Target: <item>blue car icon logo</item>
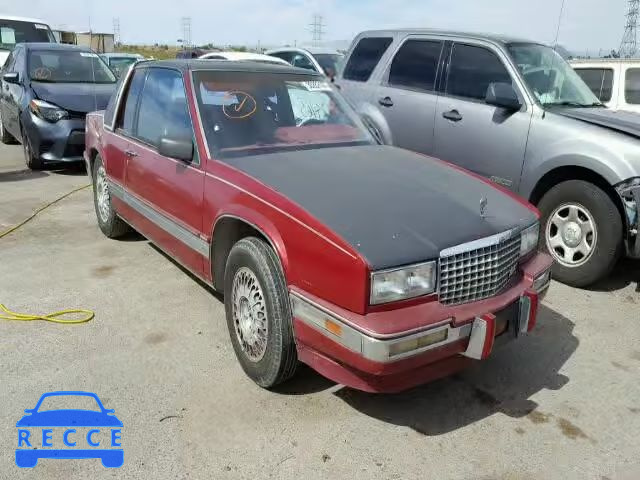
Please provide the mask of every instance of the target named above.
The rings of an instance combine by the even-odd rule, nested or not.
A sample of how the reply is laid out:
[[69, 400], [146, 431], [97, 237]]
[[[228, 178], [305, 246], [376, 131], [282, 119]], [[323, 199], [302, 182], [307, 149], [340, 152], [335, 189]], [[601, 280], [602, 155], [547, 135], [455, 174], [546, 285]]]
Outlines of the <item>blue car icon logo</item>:
[[[16, 450], [16, 466], [24, 468], [34, 468], [40, 458], [73, 459], [100, 458], [104, 467], [115, 468], [122, 466], [124, 458], [121, 440], [123, 423], [114, 415], [114, 410], [105, 408], [96, 393], [77, 391], [58, 391], [43, 394], [34, 408], [25, 410], [26, 415], [17, 422], [18, 432], [18, 446]], [[80, 406], [83, 408], [50, 408], [61, 404]]]

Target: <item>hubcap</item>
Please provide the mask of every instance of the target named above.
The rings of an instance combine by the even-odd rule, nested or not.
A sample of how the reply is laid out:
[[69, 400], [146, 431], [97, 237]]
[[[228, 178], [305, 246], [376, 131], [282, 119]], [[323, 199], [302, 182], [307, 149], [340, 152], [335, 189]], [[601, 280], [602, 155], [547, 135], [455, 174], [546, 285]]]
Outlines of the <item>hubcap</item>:
[[111, 211], [110, 202], [110, 198], [106, 178], [106, 174], [103, 166], [100, 166], [97, 173], [95, 190], [99, 214], [102, 221], [104, 223], [108, 222]]
[[549, 218], [546, 227], [546, 241], [548, 249], [555, 259], [564, 266], [573, 267], [581, 266], [588, 261], [595, 248], [597, 240], [597, 233], [596, 224], [590, 212], [584, 206], [574, 203], [567, 203], [556, 208]]
[[235, 274], [232, 287], [232, 314], [237, 338], [244, 353], [251, 362], [258, 362], [263, 358], [267, 348], [268, 326], [264, 294], [256, 276], [249, 268], [242, 267]]

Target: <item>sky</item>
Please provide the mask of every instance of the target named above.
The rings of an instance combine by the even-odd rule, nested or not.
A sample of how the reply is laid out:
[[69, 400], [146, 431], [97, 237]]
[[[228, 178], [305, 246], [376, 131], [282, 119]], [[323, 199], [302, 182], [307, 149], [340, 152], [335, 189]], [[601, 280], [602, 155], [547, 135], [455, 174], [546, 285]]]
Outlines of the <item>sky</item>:
[[[323, 14], [326, 32], [323, 38], [327, 40], [350, 40], [360, 31], [369, 29], [411, 27], [437, 28], [506, 34], [548, 43], [555, 41], [562, 0], [282, 0], [23, 0], [0, 0], [0, 13], [40, 18], [53, 26], [64, 26], [74, 29], [113, 32], [113, 18], [119, 18], [122, 42], [144, 44], [160, 43], [175, 44], [182, 35], [180, 19], [185, 16], [192, 17], [192, 42], [196, 44], [239, 45], [254, 46], [258, 44], [271, 46], [309, 43], [311, 39], [310, 24], [314, 13]], [[607, 50], [618, 48], [623, 34], [627, 0], [565, 0], [558, 38], [559, 43], [573, 51], [597, 54], [600, 48]]]

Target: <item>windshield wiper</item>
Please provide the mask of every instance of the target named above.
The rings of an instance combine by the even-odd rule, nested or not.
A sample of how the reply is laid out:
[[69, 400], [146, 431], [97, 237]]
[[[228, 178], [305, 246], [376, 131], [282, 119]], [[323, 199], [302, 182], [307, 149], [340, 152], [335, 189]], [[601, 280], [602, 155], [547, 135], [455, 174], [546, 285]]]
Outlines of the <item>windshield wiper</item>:
[[548, 102], [543, 104], [544, 107], [551, 106], [565, 106], [579, 108], [605, 107], [604, 103], [598, 102], [594, 102], [589, 104], [585, 104], [577, 102], [571, 101], [563, 101], [561, 102]]

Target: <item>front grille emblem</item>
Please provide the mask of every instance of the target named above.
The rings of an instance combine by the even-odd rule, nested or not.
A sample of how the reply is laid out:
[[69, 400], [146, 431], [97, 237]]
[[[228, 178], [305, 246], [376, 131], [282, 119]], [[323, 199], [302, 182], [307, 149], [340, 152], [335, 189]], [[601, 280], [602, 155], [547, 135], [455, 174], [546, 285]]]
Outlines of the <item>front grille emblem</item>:
[[480, 214], [481, 218], [486, 218], [486, 212], [488, 201], [486, 197], [482, 197], [480, 200]]

